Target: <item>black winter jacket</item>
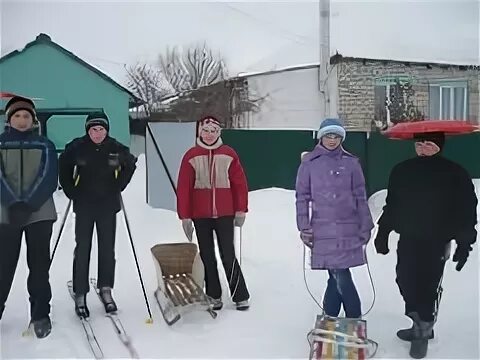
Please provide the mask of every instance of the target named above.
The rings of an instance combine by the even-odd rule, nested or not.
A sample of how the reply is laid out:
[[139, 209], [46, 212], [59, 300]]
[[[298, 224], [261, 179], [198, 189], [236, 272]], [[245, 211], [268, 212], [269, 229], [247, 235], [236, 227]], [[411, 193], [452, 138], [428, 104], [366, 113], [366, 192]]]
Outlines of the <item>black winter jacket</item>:
[[388, 187], [388, 193], [383, 213], [379, 221], [379, 237], [387, 240], [389, 232], [393, 230], [400, 234], [404, 239], [413, 238], [411, 239], [425, 238], [425, 243], [416, 245], [420, 247], [442, 246], [454, 238], [459, 245], [468, 246], [475, 242], [477, 233], [475, 227], [477, 220], [477, 199], [473, 183], [467, 171], [459, 165], [445, 158], [439, 154], [431, 157], [418, 157], [407, 160], [395, 166], [390, 175]]
[[98, 145], [92, 142], [88, 135], [72, 140], [72, 142], [66, 145], [65, 150], [59, 157], [59, 180], [64, 192], [73, 202], [75, 212], [82, 211], [118, 212], [120, 208], [120, 195], [130, 181], [136, 168], [136, 159], [130, 152], [128, 148], [111, 137], [107, 137], [102, 143]]

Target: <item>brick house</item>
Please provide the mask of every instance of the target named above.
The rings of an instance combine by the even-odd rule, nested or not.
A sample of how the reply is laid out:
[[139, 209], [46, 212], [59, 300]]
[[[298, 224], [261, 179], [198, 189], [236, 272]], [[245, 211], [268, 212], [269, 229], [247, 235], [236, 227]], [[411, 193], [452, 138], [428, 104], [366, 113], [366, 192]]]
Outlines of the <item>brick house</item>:
[[371, 130], [375, 126], [383, 128], [396, 122], [414, 118], [456, 120], [465, 120], [478, 124], [480, 119], [479, 92], [480, 66], [471, 66], [431, 63], [413, 63], [388, 60], [349, 58], [335, 56], [331, 58], [331, 64], [336, 69], [338, 96], [338, 115], [344, 119], [351, 129], [358, 130]]
[[[371, 132], [379, 128], [384, 128], [397, 122], [424, 119], [455, 119], [478, 123], [480, 119], [479, 82], [480, 66], [414, 62], [346, 57], [338, 54], [331, 57], [328, 77], [324, 85], [319, 82], [319, 64], [307, 64], [265, 72], [242, 74], [234, 78], [178, 96], [177, 101], [169, 101], [170, 105], [160, 117], [178, 121], [194, 121], [197, 115], [213, 111], [223, 119], [227, 128], [316, 130], [325, 116], [338, 116], [343, 119], [349, 131]], [[324, 93], [320, 89], [325, 87], [329, 90]], [[214, 110], [211, 104], [216, 104]], [[152, 118], [159, 115], [152, 114]]]

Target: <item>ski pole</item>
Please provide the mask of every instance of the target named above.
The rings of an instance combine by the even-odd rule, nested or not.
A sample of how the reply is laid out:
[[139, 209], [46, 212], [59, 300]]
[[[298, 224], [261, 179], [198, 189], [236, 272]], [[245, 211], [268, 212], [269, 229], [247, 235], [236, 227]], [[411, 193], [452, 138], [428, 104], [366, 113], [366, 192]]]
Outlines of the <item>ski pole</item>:
[[149, 319], [146, 320], [147, 323], [151, 323], [153, 322], [152, 315], [149, 304], [145, 289], [144, 284], [139, 265], [134, 245], [130, 227], [129, 223], [124, 204], [122, 195], [120, 193], [120, 199], [122, 211], [123, 212], [129, 238], [137, 269], [138, 274], [140, 281], [147, 309], [149, 315]]
[[72, 200], [69, 200], [68, 204], [63, 217], [61, 225], [56, 241], [51, 257], [50, 262], [50, 266], [51, 266], [60, 240], [69, 214], [72, 203]]
[[148, 122], [147, 123], [146, 128], [148, 131], [150, 135], [154, 145], [157, 153], [161, 161], [168, 178], [171, 185], [176, 196], [177, 194], [177, 190], [174, 182], [166, 163], [164, 158], [159, 147]]

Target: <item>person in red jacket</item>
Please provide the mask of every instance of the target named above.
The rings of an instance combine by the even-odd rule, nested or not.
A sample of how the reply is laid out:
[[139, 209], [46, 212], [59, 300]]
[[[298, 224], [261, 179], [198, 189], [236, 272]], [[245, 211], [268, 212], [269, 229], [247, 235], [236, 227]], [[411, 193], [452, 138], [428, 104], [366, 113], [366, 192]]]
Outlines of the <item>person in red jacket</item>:
[[188, 150], [183, 157], [179, 171], [177, 189], [177, 212], [187, 237], [191, 242], [194, 228], [196, 232], [199, 246], [200, 256], [204, 264], [205, 270], [206, 294], [214, 300], [213, 310], [219, 310], [223, 307], [222, 298], [222, 292], [217, 268], [213, 232], [215, 231], [221, 258], [226, 274], [232, 299], [236, 304], [236, 310], [247, 310], [249, 306], [249, 293], [239, 263], [235, 256], [234, 239], [234, 226], [242, 227], [248, 210], [248, 187], [245, 175], [237, 153], [230, 147], [222, 143], [220, 123], [215, 117], [209, 116], [197, 121], [197, 134], [196, 145]]

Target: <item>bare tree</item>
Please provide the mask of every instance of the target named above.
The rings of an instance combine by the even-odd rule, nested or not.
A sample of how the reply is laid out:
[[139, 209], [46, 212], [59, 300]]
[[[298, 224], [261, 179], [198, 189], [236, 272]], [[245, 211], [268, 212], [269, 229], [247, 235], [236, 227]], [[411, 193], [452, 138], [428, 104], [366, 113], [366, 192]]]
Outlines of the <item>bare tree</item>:
[[145, 109], [147, 116], [151, 114], [151, 112], [158, 110], [159, 103], [162, 98], [174, 92], [173, 88], [168, 83], [159, 69], [150, 65], [137, 63], [136, 65], [126, 68], [128, 80], [127, 85], [134, 94], [146, 102]]
[[214, 56], [212, 50], [209, 49], [205, 43], [201, 46], [191, 47], [185, 51], [179, 52], [177, 48], [167, 49], [165, 54], [159, 56], [159, 63], [163, 74], [168, 82], [176, 93], [192, 90], [213, 84], [227, 78], [227, 69], [220, 55]]

